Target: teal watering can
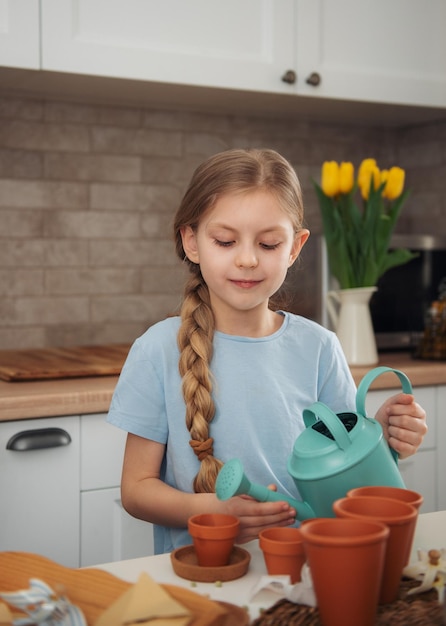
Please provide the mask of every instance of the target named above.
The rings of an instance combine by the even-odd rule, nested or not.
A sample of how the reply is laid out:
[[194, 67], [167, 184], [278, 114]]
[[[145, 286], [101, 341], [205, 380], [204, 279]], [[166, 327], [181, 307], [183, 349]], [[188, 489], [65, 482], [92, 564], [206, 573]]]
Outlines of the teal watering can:
[[296, 439], [292, 453], [287, 463], [287, 469], [302, 497], [302, 501], [275, 492], [262, 485], [252, 483], [244, 473], [242, 463], [236, 458], [223, 465], [216, 480], [216, 494], [219, 499], [225, 500], [235, 495], [246, 494], [260, 501], [287, 501], [295, 508], [299, 521], [315, 517], [334, 517], [332, 506], [334, 501], [345, 496], [351, 488], [368, 485], [378, 485], [405, 488], [398, 466], [398, 456], [388, 445], [384, 438], [381, 425], [374, 419], [366, 416], [365, 401], [368, 390], [373, 381], [383, 373], [392, 372], [399, 378], [404, 393], [412, 393], [411, 383], [403, 372], [387, 367], [377, 367], [366, 374], [359, 384], [356, 397], [356, 413], [347, 412], [336, 414], [323, 403], [316, 402], [302, 412], [306, 428]]

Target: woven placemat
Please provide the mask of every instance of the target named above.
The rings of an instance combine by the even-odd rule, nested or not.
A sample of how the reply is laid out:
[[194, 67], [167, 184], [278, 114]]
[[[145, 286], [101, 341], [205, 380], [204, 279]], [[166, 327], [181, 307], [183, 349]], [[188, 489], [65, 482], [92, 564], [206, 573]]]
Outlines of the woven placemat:
[[[415, 580], [402, 580], [398, 600], [390, 604], [378, 606], [375, 626], [443, 626], [443, 608], [438, 602], [438, 594], [434, 589], [424, 593], [407, 596], [407, 591], [412, 587], [421, 585]], [[281, 600], [263, 612], [261, 616], [252, 622], [252, 626], [321, 626], [318, 609], [293, 603], [287, 600]]]

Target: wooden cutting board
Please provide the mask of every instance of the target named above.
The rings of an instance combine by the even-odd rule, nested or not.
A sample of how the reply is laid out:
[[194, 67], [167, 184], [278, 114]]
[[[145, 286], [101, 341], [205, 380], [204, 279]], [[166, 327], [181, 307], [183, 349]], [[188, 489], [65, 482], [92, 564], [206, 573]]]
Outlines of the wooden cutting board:
[[[65, 594], [72, 603], [81, 608], [85, 616], [88, 626], [92, 626], [102, 613], [122, 594], [130, 588], [131, 584], [120, 579], [107, 572], [92, 568], [82, 569], [73, 569], [62, 566], [43, 556], [22, 552], [0, 552], [0, 591], [5, 592], [28, 588], [30, 578], [39, 578], [55, 590], [63, 588]], [[172, 585], [163, 584], [162, 587], [176, 600], [191, 611], [193, 616], [189, 626], [247, 626], [249, 621], [248, 613], [244, 609], [227, 603], [212, 601], [190, 590]]]
[[28, 349], [16, 350], [0, 350], [0, 379], [10, 382], [81, 377], [104, 376], [119, 375], [130, 347], [129, 344], [112, 344], [99, 346], [82, 346]]

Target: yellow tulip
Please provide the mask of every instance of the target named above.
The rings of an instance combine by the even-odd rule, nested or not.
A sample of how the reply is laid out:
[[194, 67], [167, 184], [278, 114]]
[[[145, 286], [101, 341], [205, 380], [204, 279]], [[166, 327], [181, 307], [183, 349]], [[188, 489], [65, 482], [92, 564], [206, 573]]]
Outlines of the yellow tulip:
[[352, 189], [354, 184], [354, 168], [352, 162], [341, 162], [339, 170], [339, 184], [340, 192], [345, 194], [349, 193]]
[[376, 160], [371, 158], [367, 158], [362, 161], [358, 169], [358, 184], [361, 179], [364, 173], [377, 166]]
[[390, 269], [406, 263], [415, 256], [407, 249], [389, 250], [388, 244], [407, 194], [403, 192], [405, 172], [400, 167], [394, 167], [380, 171], [375, 159], [367, 158], [362, 161], [356, 172], [351, 162], [343, 162], [327, 161], [322, 164], [321, 181], [320, 186], [313, 180], [320, 207], [330, 273], [337, 279], [340, 289], [348, 289], [376, 285], [381, 276]]
[[400, 196], [403, 191], [405, 179], [405, 171], [401, 168], [394, 166], [389, 171], [386, 183], [383, 193], [384, 197], [390, 200], [395, 199]]
[[322, 166], [321, 183], [321, 187], [323, 191], [327, 196], [332, 197], [339, 193], [339, 166], [337, 162], [333, 161], [325, 161]]
[[376, 163], [375, 159], [364, 159], [361, 164], [358, 171], [358, 185], [360, 189], [362, 197], [367, 200], [369, 196], [371, 180], [373, 181], [373, 188], [376, 189], [380, 186], [380, 171]]

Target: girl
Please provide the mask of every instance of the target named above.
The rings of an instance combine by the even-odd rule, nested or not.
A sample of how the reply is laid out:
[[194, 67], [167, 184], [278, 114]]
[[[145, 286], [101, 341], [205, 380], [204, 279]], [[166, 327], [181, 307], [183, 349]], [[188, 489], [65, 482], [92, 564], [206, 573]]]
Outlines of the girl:
[[[274, 297], [310, 234], [303, 226], [303, 209], [300, 185], [292, 166], [273, 150], [230, 150], [211, 157], [196, 170], [176, 215], [174, 230], [177, 254], [190, 268], [180, 317], [171, 317], [150, 327], [132, 346], [113, 396], [108, 421], [128, 431], [121, 486], [123, 507], [133, 516], [155, 523], [155, 552], [166, 552], [192, 541], [187, 532], [187, 519], [198, 512], [226, 512], [240, 518], [239, 544], [253, 539], [266, 527], [296, 524], [295, 511], [285, 502], [259, 502], [241, 495], [219, 502], [213, 490], [221, 464], [235, 457], [240, 458], [248, 478], [295, 497], [300, 497], [285, 467], [295, 440], [304, 428], [302, 410], [318, 399], [337, 412], [355, 409], [355, 384], [335, 334], [302, 317], [276, 309]], [[376, 415], [391, 446], [403, 457], [414, 453], [426, 432], [425, 413], [411, 395], [399, 393], [388, 400]]]

